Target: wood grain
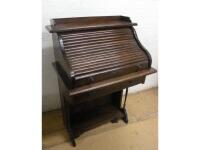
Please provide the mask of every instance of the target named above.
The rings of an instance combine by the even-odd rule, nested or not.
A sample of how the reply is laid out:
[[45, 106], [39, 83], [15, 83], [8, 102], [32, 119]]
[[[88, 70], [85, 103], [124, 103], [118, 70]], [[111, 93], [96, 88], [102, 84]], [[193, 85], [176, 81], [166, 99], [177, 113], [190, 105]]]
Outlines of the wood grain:
[[[149, 53], [140, 42], [133, 27], [134, 23], [132, 23], [129, 17], [121, 16], [110, 16], [102, 17], [87, 17], [51, 19], [51, 25], [46, 27], [52, 34], [54, 48], [55, 62], [53, 65], [58, 75], [58, 80], [62, 112], [64, 126], [68, 132], [68, 137], [74, 147], [76, 145], [75, 138], [76, 138], [86, 131], [92, 129], [109, 121], [116, 122], [121, 119], [126, 123], [129, 122], [126, 107], [122, 107], [122, 95], [123, 89], [139, 84], [144, 84], [146, 76], [157, 72], [151, 66], [152, 61]], [[45, 132], [49, 132], [50, 129]], [[126, 101], [124, 101], [124, 106]]]

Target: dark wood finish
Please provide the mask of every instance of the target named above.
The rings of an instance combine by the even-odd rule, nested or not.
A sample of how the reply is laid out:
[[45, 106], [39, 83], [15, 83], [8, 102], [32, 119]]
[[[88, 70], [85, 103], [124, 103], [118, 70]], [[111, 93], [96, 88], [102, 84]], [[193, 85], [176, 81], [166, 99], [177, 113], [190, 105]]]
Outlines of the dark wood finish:
[[92, 92], [97, 90], [107, 88], [105, 87], [120, 86], [124, 83], [122, 82], [127, 82], [128, 87], [129, 86], [132, 86], [132, 82], [130, 82], [135, 80], [133, 79], [138, 79], [140, 77], [145, 77], [145, 76], [156, 72], [156, 70], [152, 68], [151, 69], [147, 69], [140, 71], [136, 72], [121, 76], [110, 79], [109, 79], [95, 83], [93, 83], [89, 85], [82, 86], [71, 90], [69, 90], [69, 95], [72, 96], [77, 95], [83, 93]]
[[76, 144], [74, 139], [81, 135], [84, 132], [88, 130], [110, 121], [114, 123], [121, 119], [126, 123], [128, 123], [128, 116], [125, 107], [126, 100], [122, 105], [122, 97], [123, 89], [139, 84], [144, 83], [146, 76], [156, 72], [156, 69], [151, 68], [152, 60], [149, 53], [140, 42], [133, 27], [137, 23], [132, 23], [129, 17], [121, 16], [103, 16], [99, 17], [89, 17], [69, 18], [51, 19], [51, 25], [46, 27], [48, 31], [52, 34], [54, 48], [55, 62], [53, 65], [58, 75], [58, 80], [63, 116], [63, 120], [70, 137], [73, 146], [77, 145]]
[[115, 28], [126, 27], [137, 26], [137, 23], [131, 23], [129, 18], [124, 16], [115, 16], [105, 17], [102, 16], [98, 17], [84, 17], [70, 18], [66, 18], [52, 19], [51, 21], [51, 25], [45, 27], [51, 33], [67, 32], [80, 31], [85, 31], [95, 29], [100, 29]]

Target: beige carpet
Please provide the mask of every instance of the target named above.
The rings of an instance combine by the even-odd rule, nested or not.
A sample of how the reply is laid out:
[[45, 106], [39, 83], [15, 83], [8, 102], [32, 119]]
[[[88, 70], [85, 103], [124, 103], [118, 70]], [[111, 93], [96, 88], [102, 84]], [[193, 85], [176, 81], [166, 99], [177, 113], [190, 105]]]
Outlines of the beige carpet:
[[157, 132], [158, 125], [158, 88], [153, 88], [151, 89], [134, 94], [129, 94], [126, 107], [128, 112], [129, 122], [130, 123], [126, 124], [122, 121], [113, 124], [109, 123], [84, 133], [80, 137], [76, 139], [77, 147], [72, 147], [70, 143], [62, 122], [61, 113], [59, 110], [43, 113], [43, 128], [42, 126], [43, 134], [42, 140], [44, 150], [158, 150], [158, 130]]

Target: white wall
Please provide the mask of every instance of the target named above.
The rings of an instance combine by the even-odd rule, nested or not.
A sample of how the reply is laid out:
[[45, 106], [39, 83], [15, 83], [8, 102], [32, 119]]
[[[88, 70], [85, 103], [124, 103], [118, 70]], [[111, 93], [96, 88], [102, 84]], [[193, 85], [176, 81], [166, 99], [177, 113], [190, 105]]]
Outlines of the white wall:
[[[42, 32], [42, 63], [43, 67], [42, 71], [43, 75], [42, 74], [43, 94], [43, 101], [42, 106], [44, 111], [55, 109], [60, 106], [58, 90], [57, 79], [55, 72], [53, 69], [51, 64], [54, 60], [51, 35], [45, 30], [45, 26], [50, 24], [49, 20], [52, 18], [73, 17], [87, 16], [120, 15], [129, 16], [133, 22], [137, 22], [139, 26], [135, 27], [139, 38], [144, 47], [150, 52], [153, 61], [152, 66], [157, 68], [157, 39], [157, 12], [158, 0], [43, 0], [43, 8]], [[148, 76], [144, 85], [140, 85], [130, 88], [130, 92], [135, 92], [152, 87], [157, 86], [158, 82], [157, 74], [153, 74], [155, 75]]]

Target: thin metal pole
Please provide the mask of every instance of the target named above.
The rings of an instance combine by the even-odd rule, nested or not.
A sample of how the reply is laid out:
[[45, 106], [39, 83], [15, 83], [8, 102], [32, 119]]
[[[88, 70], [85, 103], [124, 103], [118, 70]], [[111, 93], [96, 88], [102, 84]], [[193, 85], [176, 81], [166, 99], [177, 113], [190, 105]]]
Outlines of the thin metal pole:
[[128, 88], [126, 88], [125, 94], [125, 98], [123, 108], [125, 108], [127, 96], [128, 94]]

